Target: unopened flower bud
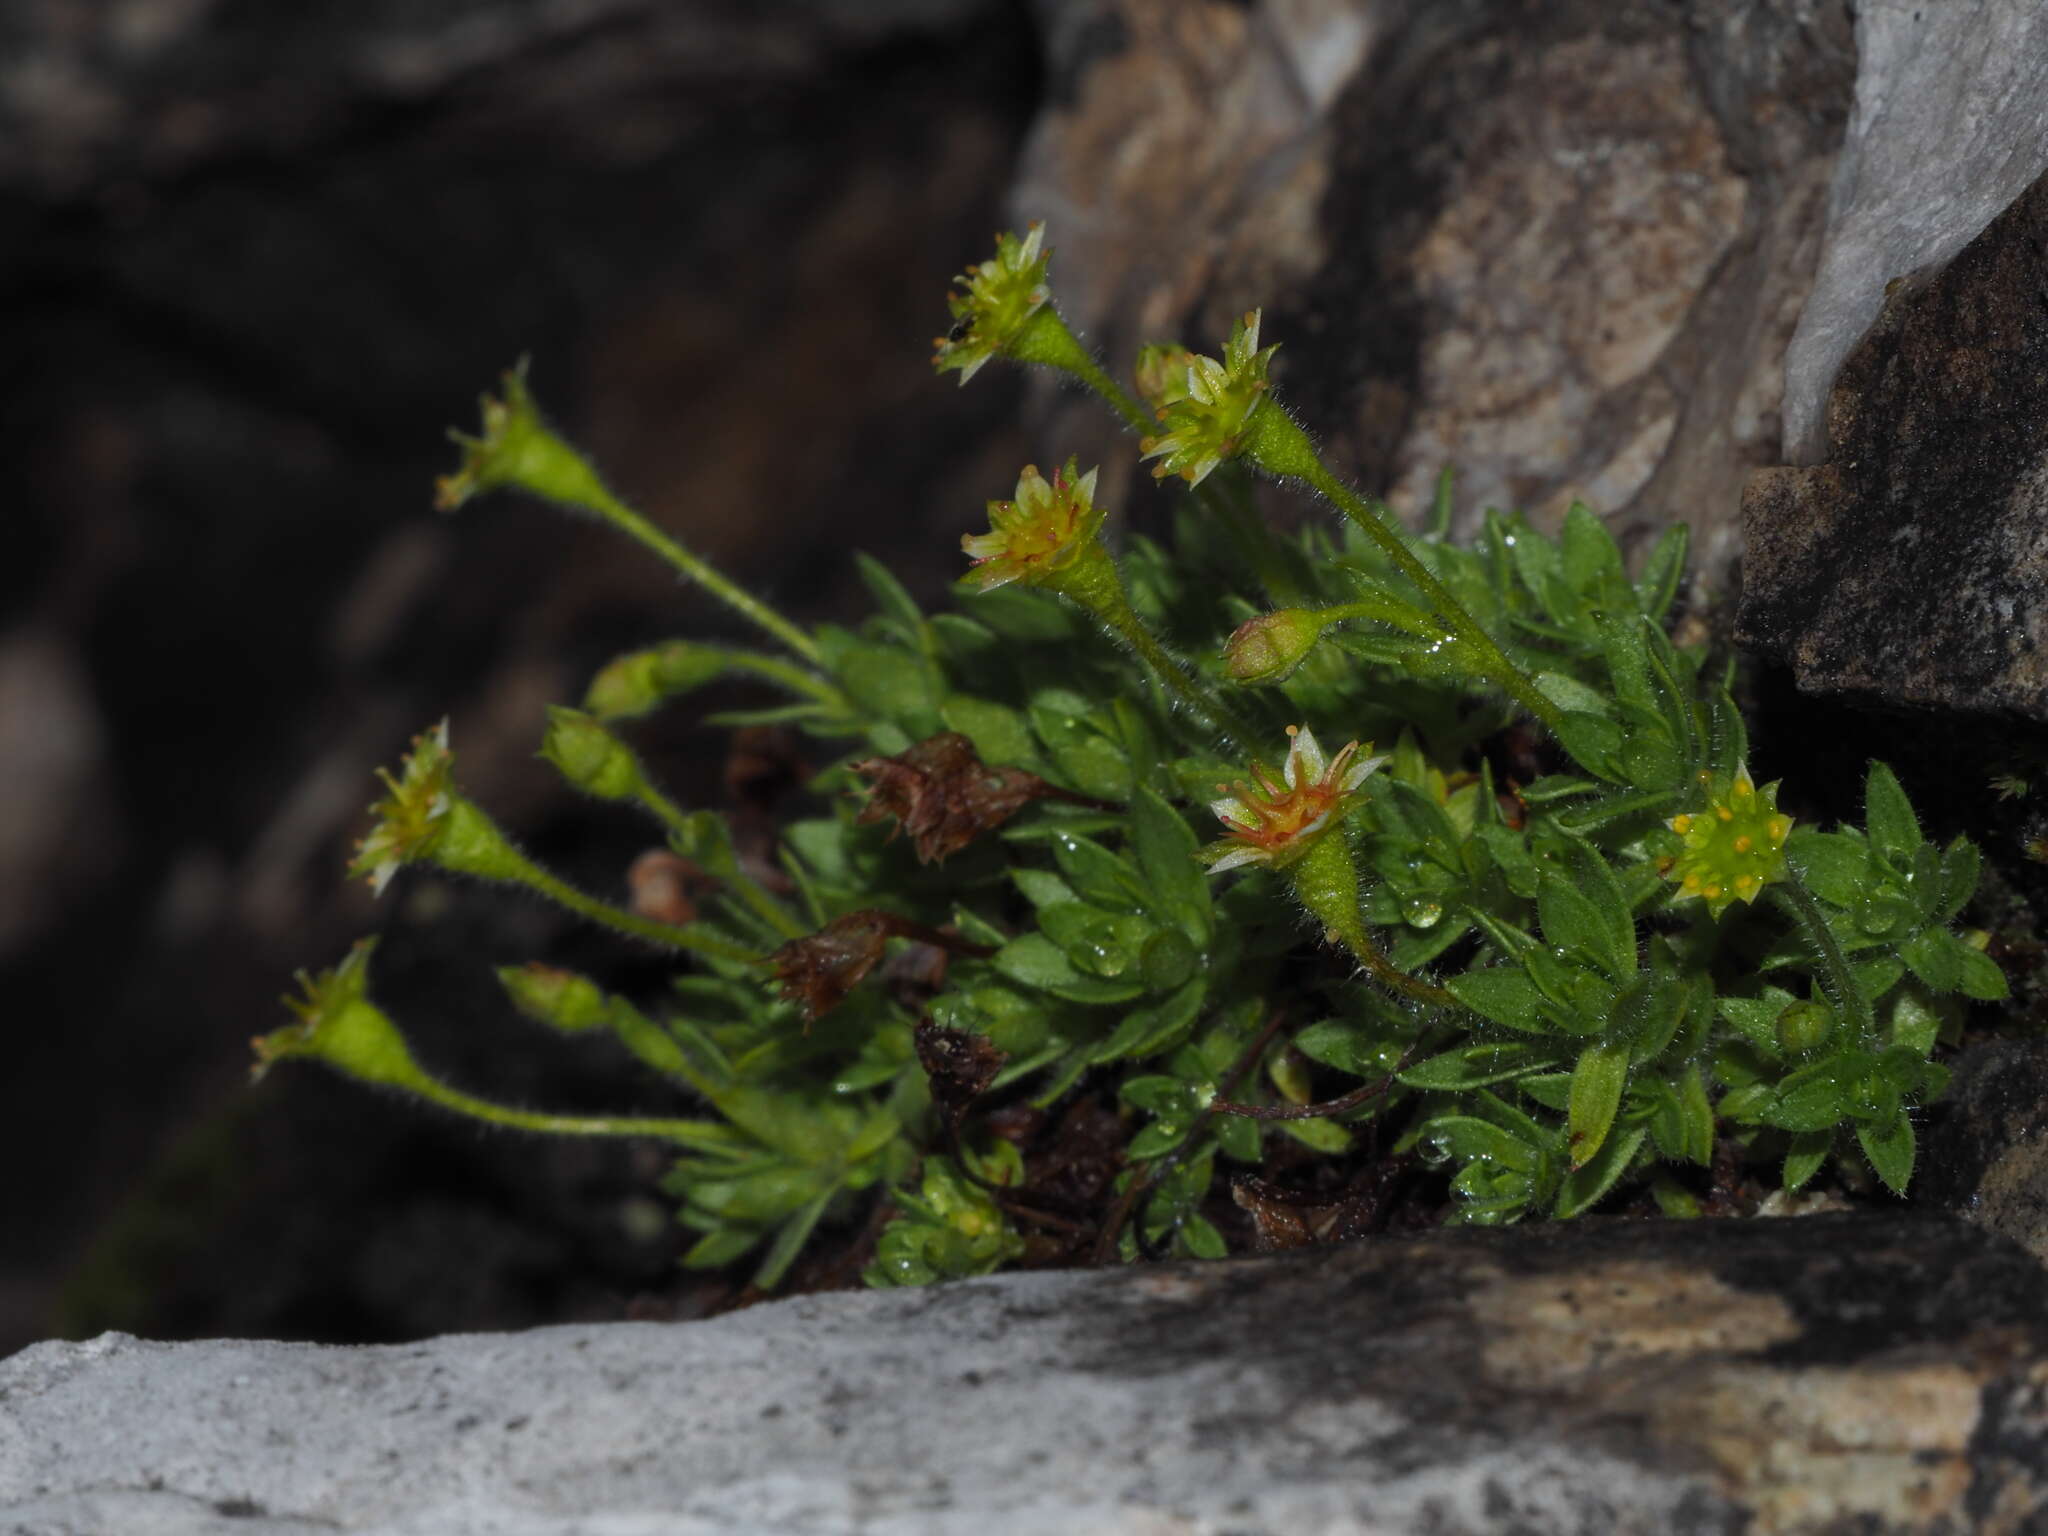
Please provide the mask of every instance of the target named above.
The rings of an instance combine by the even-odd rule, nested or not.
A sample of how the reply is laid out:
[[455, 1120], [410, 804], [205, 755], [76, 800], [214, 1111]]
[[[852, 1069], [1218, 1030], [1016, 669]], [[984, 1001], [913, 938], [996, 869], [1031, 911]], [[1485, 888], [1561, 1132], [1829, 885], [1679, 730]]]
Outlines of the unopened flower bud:
[[612, 800], [629, 799], [639, 794], [645, 783], [639, 762], [628, 746], [590, 715], [564, 706], [551, 706], [540, 756], [552, 763], [570, 784], [598, 798]]
[[1815, 1001], [1800, 1001], [1787, 1005], [1776, 1020], [1776, 1033], [1780, 1049], [1788, 1055], [1797, 1056], [1807, 1054], [1825, 1045], [1833, 1032], [1835, 1021], [1833, 1011], [1826, 1004]]
[[600, 721], [610, 721], [646, 714], [668, 699], [695, 690], [726, 670], [726, 657], [716, 648], [678, 639], [657, 647], [620, 655], [600, 669], [587, 688], [582, 707]]
[[1275, 611], [1249, 620], [1232, 634], [1225, 646], [1225, 666], [1233, 681], [1244, 684], [1277, 684], [1298, 669], [1318, 641], [1323, 627], [1317, 615], [1308, 610], [1296, 608]]
[[594, 981], [575, 972], [534, 962], [525, 965], [500, 967], [495, 974], [515, 1006], [524, 1016], [566, 1033], [578, 1033], [602, 1027], [610, 1022], [610, 1000]]

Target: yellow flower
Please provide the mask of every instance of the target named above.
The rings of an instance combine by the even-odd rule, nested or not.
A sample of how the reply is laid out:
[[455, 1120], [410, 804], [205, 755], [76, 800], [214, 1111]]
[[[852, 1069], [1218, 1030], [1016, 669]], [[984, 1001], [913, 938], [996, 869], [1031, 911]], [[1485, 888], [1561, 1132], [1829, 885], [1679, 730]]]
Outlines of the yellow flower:
[[1166, 431], [1142, 441], [1143, 458], [1162, 460], [1153, 470], [1155, 478], [1178, 473], [1192, 485], [1199, 484], [1223, 459], [1237, 455], [1250, 415], [1270, 386], [1268, 365], [1277, 345], [1259, 349], [1260, 310], [1250, 311], [1234, 330], [1221, 362], [1199, 354], [1188, 358], [1184, 380], [1174, 380], [1170, 369], [1161, 378], [1157, 414]]
[[1049, 300], [1050, 291], [1045, 278], [1051, 252], [1043, 250], [1043, 225], [1035, 222], [1021, 241], [1012, 233], [999, 234], [996, 256], [961, 273], [956, 280], [966, 286], [966, 293], [948, 293], [948, 307], [955, 321], [946, 335], [935, 339], [934, 367], [938, 371], [959, 370], [962, 386], [1017, 335], [1027, 320]]
[[[1212, 812], [1223, 822], [1227, 836], [1201, 853], [1213, 874], [1256, 862], [1280, 869], [1295, 862], [1362, 797], [1356, 793], [1361, 783], [1389, 759], [1384, 756], [1358, 758], [1359, 742], [1353, 741], [1327, 760], [1310, 729], [1289, 726], [1290, 746], [1279, 783], [1261, 763], [1251, 767], [1255, 785], [1236, 784], [1235, 793], [1211, 803]], [[1220, 792], [1234, 787], [1218, 784]]]
[[1092, 504], [1098, 470], [1079, 475], [1076, 459], [1070, 458], [1048, 483], [1034, 465], [1023, 468], [1013, 502], [988, 502], [991, 531], [962, 537], [962, 549], [975, 559], [971, 577], [986, 591], [1016, 580], [1040, 585], [1068, 567], [1094, 543], [1106, 513]]
[[427, 857], [446, 830], [454, 799], [451, 788], [452, 758], [448, 743], [448, 724], [445, 720], [416, 738], [397, 779], [385, 768], [376, 771], [390, 793], [370, 808], [379, 819], [375, 827], [360, 842], [348, 873], [365, 876], [380, 897], [400, 865]]
[[1729, 780], [1702, 771], [1699, 781], [1706, 792], [1705, 809], [1672, 817], [1666, 825], [1683, 839], [1683, 852], [1662, 862], [1662, 873], [1679, 883], [1679, 898], [1703, 898], [1716, 918], [1735, 900], [1753, 903], [1765, 886], [1783, 877], [1785, 862], [1784, 849], [1793, 821], [1775, 808], [1776, 783], [1758, 790], [1743, 767]]

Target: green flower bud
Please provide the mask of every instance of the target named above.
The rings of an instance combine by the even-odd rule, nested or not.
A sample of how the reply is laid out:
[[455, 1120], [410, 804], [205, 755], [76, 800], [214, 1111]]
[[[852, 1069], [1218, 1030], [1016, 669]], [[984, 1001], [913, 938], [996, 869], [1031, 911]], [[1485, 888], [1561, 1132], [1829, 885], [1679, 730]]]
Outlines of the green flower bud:
[[301, 970], [296, 977], [304, 996], [283, 999], [300, 1021], [251, 1041], [257, 1060], [253, 1075], [259, 1080], [275, 1062], [292, 1057], [311, 1057], [363, 1081], [425, 1092], [432, 1084], [418, 1065], [393, 1021], [367, 999], [367, 966], [376, 941], [364, 938], [341, 964], [314, 977]]
[[1189, 371], [1196, 357], [1188, 348], [1177, 343], [1148, 343], [1140, 348], [1133, 370], [1133, 377], [1142, 398], [1156, 411], [1173, 401], [1186, 397]]
[[611, 1001], [595, 982], [574, 972], [534, 962], [525, 965], [500, 967], [495, 974], [520, 1014], [565, 1033], [578, 1033], [607, 1026], [611, 1021]]
[[1224, 656], [1226, 668], [1232, 680], [1242, 684], [1277, 684], [1294, 673], [1315, 646], [1324, 626], [1318, 615], [1308, 610], [1296, 608], [1275, 611], [1252, 619], [1239, 627], [1226, 642]]
[[504, 398], [481, 397], [482, 437], [472, 437], [451, 430], [449, 436], [465, 450], [457, 473], [436, 480], [436, 507], [451, 512], [476, 495], [502, 487], [518, 488], [552, 501], [595, 510], [608, 499], [595, 470], [544, 423], [525, 384], [525, 361], [503, 375]]
[[563, 706], [551, 706], [540, 756], [554, 765], [571, 785], [601, 799], [619, 800], [637, 797], [644, 789], [644, 776], [636, 757], [628, 746], [589, 714]]
[[1825, 1045], [1834, 1031], [1835, 1019], [1832, 1009], [1823, 1003], [1812, 1001], [1802, 1001], [1788, 1004], [1776, 1020], [1776, 1033], [1779, 1047], [1786, 1055], [1799, 1056], [1813, 1052]]
[[716, 648], [678, 639], [651, 649], [624, 654], [613, 659], [596, 674], [587, 688], [582, 707], [600, 721], [610, 721], [646, 714], [670, 698], [695, 690], [726, 671], [726, 657]]

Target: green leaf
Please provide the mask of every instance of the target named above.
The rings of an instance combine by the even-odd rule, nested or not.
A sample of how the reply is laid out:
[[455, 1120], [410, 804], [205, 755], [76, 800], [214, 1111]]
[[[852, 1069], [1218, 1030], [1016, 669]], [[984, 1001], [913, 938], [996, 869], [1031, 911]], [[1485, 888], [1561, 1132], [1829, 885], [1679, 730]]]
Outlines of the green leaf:
[[1786, 853], [1816, 895], [1838, 907], [1850, 910], [1858, 905], [1871, 878], [1869, 850], [1863, 839], [1848, 833], [1821, 833], [1801, 828], [1794, 831]]
[[1641, 576], [1635, 584], [1639, 605], [1648, 618], [1661, 625], [1668, 615], [1684, 571], [1689, 542], [1689, 526], [1681, 521], [1674, 521], [1666, 527], [1653, 546], [1645, 562]]
[[1161, 1002], [1127, 1012], [1115, 1031], [1088, 1054], [1090, 1062], [1100, 1064], [1122, 1059], [1145, 1059], [1182, 1043], [1198, 1016], [1206, 996], [1207, 978], [1197, 976]]
[[1604, 718], [1612, 713], [1612, 704], [1608, 696], [1568, 675], [1552, 671], [1538, 672], [1533, 679], [1539, 691], [1561, 709]]
[[1153, 912], [1177, 922], [1197, 945], [1206, 945], [1212, 934], [1211, 906], [1207, 873], [1196, 857], [1199, 843], [1183, 817], [1152, 789], [1141, 786], [1133, 796], [1130, 807], [1130, 842]]
[[1421, 1129], [1421, 1138], [1435, 1161], [1486, 1162], [1526, 1174], [1535, 1173], [1541, 1161], [1540, 1149], [1488, 1120], [1468, 1115], [1444, 1115], [1431, 1118]]
[[996, 703], [962, 694], [953, 694], [944, 701], [941, 713], [946, 726], [967, 736], [983, 762], [992, 766], [1028, 766], [1038, 762], [1037, 741], [1020, 711]]
[[1568, 1110], [1571, 1072], [1538, 1073], [1519, 1079], [1516, 1084], [1517, 1090], [1524, 1096], [1542, 1107], [1561, 1114]]
[[1143, 994], [1143, 982], [1100, 980], [1082, 976], [1059, 947], [1043, 933], [1032, 932], [1021, 936], [1004, 945], [989, 962], [998, 972], [1018, 982], [1067, 1000], [1089, 1004], [1124, 1002]]
[[1796, 1000], [1793, 994], [1780, 988], [1766, 987], [1760, 998], [1724, 996], [1719, 998], [1716, 1005], [1719, 1015], [1733, 1025], [1752, 1046], [1773, 1059], [1780, 1054], [1776, 1023], [1784, 1008]]
[[1647, 1135], [1646, 1129], [1637, 1127], [1607, 1140], [1592, 1160], [1574, 1169], [1561, 1184], [1555, 1210], [1558, 1218], [1567, 1219], [1579, 1215], [1602, 1199], [1629, 1168]]
[[1140, 954], [1140, 973], [1149, 991], [1160, 993], [1169, 991], [1202, 967], [1204, 956], [1179, 928], [1164, 927], [1154, 930]]
[[1611, 912], [1604, 912], [1594, 897], [1608, 893], [1586, 890], [1561, 871], [1545, 870], [1538, 891], [1539, 916], [1545, 940], [1554, 947], [1565, 950], [1617, 980], [1635, 971], [1631, 926], [1629, 950], [1625, 963], [1618, 953]]
[[1122, 1101], [1159, 1118], [1184, 1122], [1192, 1120], [1198, 1111], [1190, 1085], [1178, 1077], [1156, 1074], [1129, 1077], [1120, 1087], [1119, 1096]]
[[1918, 979], [1937, 993], [1957, 991], [1962, 987], [1966, 954], [1976, 954], [1945, 928], [1927, 928], [1918, 933], [1900, 949], [1900, 956]]
[[1831, 1129], [1796, 1133], [1790, 1138], [1781, 1174], [1781, 1186], [1788, 1192], [1795, 1192], [1809, 1182], [1824, 1163], [1832, 1147], [1834, 1138]]
[[914, 635], [923, 622], [923, 614], [902, 584], [887, 567], [866, 553], [857, 551], [854, 556], [857, 573], [883, 613], [908, 626]]
[[1527, 1033], [1547, 1033], [1542, 1011], [1542, 995], [1526, 972], [1517, 967], [1499, 966], [1455, 976], [1447, 984], [1447, 989], [1463, 1004], [1490, 1021]]
[[732, 879], [738, 872], [738, 863], [727, 826], [722, 816], [708, 808], [686, 813], [669, 832], [668, 841], [671, 848], [678, 856], [696, 863], [706, 872], [721, 879]]
[[921, 660], [898, 648], [876, 644], [862, 644], [851, 648], [835, 679], [863, 713], [876, 720], [900, 726], [914, 740], [933, 734], [939, 721], [929, 675]]
[[763, 1290], [771, 1290], [778, 1284], [807, 1241], [836, 1190], [826, 1189], [800, 1211], [782, 1224], [768, 1252], [753, 1275], [752, 1283]]
[[1106, 911], [1084, 902], [1054, 903], [1038, 910], [1039, 928], [1058, 946], [1078, 971], [1101, 978], [1116, 978], [1135, 972], [1145, 945], [1156, 931], [1148, 921], [1135, 915]]
[[1601, 1042], [1588, 1046], [1581, 1054], [1573, 1073], [1568, 1114], [1568, 1151], [1572, 1168], [1581, 1168], [1591, 1161], [1605, 1143], [1617, 1115], [1629, 1073], [1628, 1049]]
[[1065, 831], [1051, 839], [1054, 857], [1062, 875], [1083, 899], [1106, 909], [1140, 913], [1147, 907], [1148, 890], [1133, 865], [1090, 838]]
[[1786, 1076], [1761, 1114], [1765, 1122], [1792, 1132], [1827, 1131], [1849, 1116], [1856, 1084], [1871, 1064], [1866, 1053], [1850, 1051], [1832, 1056]]
[[1968, 997], [1984, 1001], [1999, 1001], [2009, 996], [2008, 981], [2002, 969], [1985, 953], [1958, 941], [1958, 955], [1961, 965], [1960, 989]]
[[1711, 1164], [1714, 1146], [1715, 1118], [1702, 1075], [1696, 1066], [1689, 1066], [1676, 1078], [1676, 1097], [1683, 1131], [1682, 1154], [1686, 1159], [1703, 1166]]
[[742, 1256], [758, 1244], [763, 1234], [750, 1229], [721, 1226], [698, 1240], [681, 1258], [682, 1266], [689, 1269], [704, 1269], [721, 1268]]
[[1932, 915], [1932, 921], [1944, 924], [1954, 920], [1975, 892], [1979, 880], [1980, 858], [1977, 848], [1965, 838], [1958, 837], [1941, 856], [1941, 894]]
[[1042, 908], [1056, 904], [1074, 902], [1079, 899], [1072, 887], [1051, 871], [1019, 867], [1010, 870], [1011, 879], [1034, 907]]
[[1564, 575], [1575, 591], [1592, 595], [1626, 587], [1625, 573], [1619, 549], [1603, 521], [1582, 503], [1574, 501], [1567, 511], [1561, 532], [1560, 545]]
[[1882, 1126], [1864, 1124], [1857, 1127], [1858, 1139], [1873, 1169], [1894, 1194], [1903, 1195], [1910, 1181], [1915, 1161], [1916, 1141], [1914, 1129], [1909, 1117], [1902, 1110]]
[[1558, 1066], [1560, 1058], [1555, 1047], [1538, 1042], [1512, 1040], [1464, 1045], [1428, 1058], [1400, 1074], [1399, 1079], [1407, 1087], [1449, 1091], [1481, 1086]]
[[1919, 824], [1908, 799], [1889, 767], [1881, 762], [1872, 761], [1866, 784], [1866, 829], [1873, 845], [1895, 860], [1908, 860], [1923, 840]]
[[1358, 1025], [1346, 1020], [1330, 1019], [1313, 1025], [1294, 1036], [1291, 1042], [1294, 1049], [1310, 1060], [1363, 1079], [1375, 1079], [1388, 1072], [1399, 1058], [1400, 1050], [1388, 1041], [1373, 1042], [1373, 1037]]
[[1626, 776], [1611, 766], [1625, 741], [1621, 725], [1601, 715], [1577, 710], [1568, 710], [1558, 719], [1557, 734], [1560, 742], [1576, 763], [1588, 771], [1611, 781], [1626, 781]]

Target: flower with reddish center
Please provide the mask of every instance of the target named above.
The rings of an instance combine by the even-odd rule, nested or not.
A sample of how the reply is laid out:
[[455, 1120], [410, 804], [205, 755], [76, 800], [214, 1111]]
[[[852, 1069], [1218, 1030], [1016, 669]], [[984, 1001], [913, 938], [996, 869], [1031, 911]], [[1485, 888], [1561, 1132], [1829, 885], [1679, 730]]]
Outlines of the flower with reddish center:
[[989, 501], [990, 532], [962, 537], [962, 549], [975, 559], [971, 576], [984, 592], [1017, 580], [1036, 585], [1057, 585], [1059, 577], [1097, 545], [1096, 535], [1107, 513], [1092, 502], [1098, 471], [1079, 473], [1076, 459], [1070, 458], [1048, 483], [1035, 466], [1026, 465], [1019, 478], [1014, 502]]
[[[1255, 785], [1237, 784], [1234, 793], [1212, 803], [1211, 809], [1225, 825], [1227, 837], [1202, 852], [1213, 874], [1256, 862], [1280, 869], [1297, 862], [1360, 798], [1357, 788], [1388, 759], [1384, 756], [1358, 758], [1359, 742], [1351, 742], [1327, 760], [1310, 729], [1289, 726], [1290, 745], [1279, 783], [1261, 763], [1251, 767]], [[1233, 786], [1218, 784], [1219, 791]]]

